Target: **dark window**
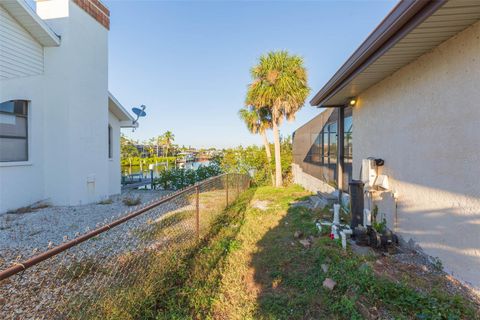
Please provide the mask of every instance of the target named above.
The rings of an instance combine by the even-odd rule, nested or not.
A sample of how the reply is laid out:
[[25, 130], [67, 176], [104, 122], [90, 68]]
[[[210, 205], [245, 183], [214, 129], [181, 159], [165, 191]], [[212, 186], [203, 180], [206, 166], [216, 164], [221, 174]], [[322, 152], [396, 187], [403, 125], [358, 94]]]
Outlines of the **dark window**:
[[337, 124], [336, 122], [328, 125], [329, 133], [329, 150], [328, 154], [329, 158], [329, 164], [336, 164], [337, 160]]
[[320, 132], [316, 134], [311, 134], [310, 142], [311, 146], [304, 161], [311, 164], [318, 166], [317, 169], [312, 167], [307, 170], [314, 170], [310, 173], [330, 184], [334, 185], [336, 177], [336, 170], [335, 172], [337, 157], [337, 128], [336, 117], [334, 114], [325, 125]]
[[1, 103], [0, 104], [0, 162], [21, 161], [28, 161], [28, 102], [21, 100], [13, 100]]
[[111, 125], [108, 125], [108, 155], [109, 159], [112, 159], [113, 157], [113, 136], [112, 129]]
[[352, 159], [352, 116], [347, 116], [349, 117], [345, 117], [344, 126], [344, 155], [345, 159]]
[[320, 164], [321, 162], [321, 155], [322, 157], [321, 150], [321, 136], [317, 134], [312, 134], [311, 137], [311, 143], [312, 141], [311, 149], [309, 153], [309, 158], [310, 162], [316, 164]]
[[353, 146], [352, 142], [353, 134], [353, 129], [352, 108], [345, 108], [344, 129], [344, 166], [343, 179], [344, 177], [343, 185], [344, 191], [348, 191], [348, 187], [349, 183], [352, 179], [352, 170]]
[[322, 130], [321, 134], [323, 137], [323, 145], [322, 154], [323, 164], [328, 164], [329, 160], [328, 158], [329, 148], [329, 135], [328, 130], [324, 130], [326, 129]]

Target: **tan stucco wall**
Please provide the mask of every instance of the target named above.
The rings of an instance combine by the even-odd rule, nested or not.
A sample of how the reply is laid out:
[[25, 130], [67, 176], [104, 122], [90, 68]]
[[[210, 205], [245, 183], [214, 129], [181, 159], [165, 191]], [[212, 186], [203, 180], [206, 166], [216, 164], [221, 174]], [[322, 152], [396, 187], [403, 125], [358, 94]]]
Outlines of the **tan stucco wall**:
[[292, 170], [293, 182], [300, 185], [307, 190], [314, 193], [319, 192], [331, 194], [335, 193], [335, 188], [334, 188], [325, 182], [309, 174], [304, 172], [302, 168], [298, 164], [292, 163]]
[[[353, 112], [354, 133], [353, 162], [354, 179], [359, 178], [362, 159], [371, 156], [386, 159], [382, 171], [389, 176], [392, 189], [398, 193], [397, 230], [407, 242], [411, 238], [429, 255], [440, 258], [446, 270], [479, 289], [480, 285], [480, 21], [439, 46], [360, 95], [358, 103]], [[380, 211], [386, 213], [389, 225], [394, 228], [394, 201], [390, 194], [384, 193], [378, 202]]]

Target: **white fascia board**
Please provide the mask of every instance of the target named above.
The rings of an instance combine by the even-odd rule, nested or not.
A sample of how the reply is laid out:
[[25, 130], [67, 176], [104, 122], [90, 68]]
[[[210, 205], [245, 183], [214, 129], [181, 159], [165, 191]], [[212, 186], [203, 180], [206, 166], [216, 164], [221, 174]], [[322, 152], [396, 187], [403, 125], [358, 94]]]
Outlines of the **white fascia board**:
[[120, 121], [120, 126], [123, 127], [130, 127], [134, 128], [138, 127], [138, 123], [134, 123], [134, 119], [133, 117], [122, 105], [113, 95], [111, 92], [108, 92], [109, 104], [108, 102], [109, 111], [111, 111]]
[[56, 47], [60, 46], [60, 37], [56, 34], [53, 31], [33, 10], [24, 0], [1, 0], [0, 5], [19, 23], [44, 47]]
[[137, 128], [139, 127], [139, 123], [137, 122], [133, 123], [133, 121], [120, 121], [120, 127], [123, 128]]

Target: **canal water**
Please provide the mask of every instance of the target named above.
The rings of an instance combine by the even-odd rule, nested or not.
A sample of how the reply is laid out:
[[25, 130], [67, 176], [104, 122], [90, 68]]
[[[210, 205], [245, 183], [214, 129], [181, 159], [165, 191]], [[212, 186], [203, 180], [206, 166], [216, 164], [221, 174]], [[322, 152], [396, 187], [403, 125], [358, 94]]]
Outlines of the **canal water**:
[[[143, 177], [149, 178], [150, 176], [150, 172], [148, 169], [148, 165], [144, 165], [146, 166], [143, 166], [143, 172], [141, 171], [140, 166], [132, 166], [131, 173], [132, 174], [139, 174], [143, 173]], [[210, 165], [208, 160], [206, 161], [187, 162], [185, 165], [185, 169], [196, 169], [200, 166], [206, 166]], [[164, 170], [165, 166], [165, 164], [160, 164], [153, 170], [154, 177], [158, 177], [159, 173]], [[128, 175], [130, 174], [128, 165], [124, 166], [122, 166], [122, 175]], [[172, 168], [172, 165], [170, 165], [169, 168]], [[180, 164], [177, 164], [178, 168]]]

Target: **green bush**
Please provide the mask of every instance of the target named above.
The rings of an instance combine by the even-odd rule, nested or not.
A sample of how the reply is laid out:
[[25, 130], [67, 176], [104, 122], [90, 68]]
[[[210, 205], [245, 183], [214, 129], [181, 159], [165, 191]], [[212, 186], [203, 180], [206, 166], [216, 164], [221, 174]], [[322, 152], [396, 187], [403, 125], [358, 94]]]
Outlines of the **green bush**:
[[[274, 158], [270, 164], [267, 160], [266, 153], [264, 147], [254, 146], [243, 147], [241, 146], [234, 148], [227, 149], [223, 151], [223, 156], [217, 159], [218, 162], [224, 172], [249, 174], [251, 176], [253, 184], [258, 186], [271, 184], [271, 174], [274, 174], [275, 170]], [[290, 182], [291, 178], [292, 148], [291, 137], [281, 139], [281, 156], [282, 174], [283, 178], [286, 183]], [[273, 158], [274, 156], [274, 148], [272, 144], [270, 147]]]
[[216, 163], [212, 163], [208, 166], [199, 166], [198, 169], [188, 169], [174, 168], [160, 172], [158, 177], [154, 179], [154, 184], [155, 188], [159, 187], [166, 190], [176, 190], [192, 185], [197, 182], [204, 180], [208, 178], [216, 176], [222, 173], [221, 169]]

